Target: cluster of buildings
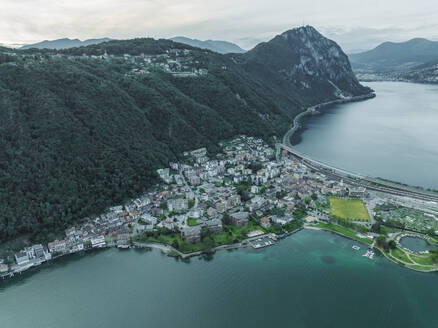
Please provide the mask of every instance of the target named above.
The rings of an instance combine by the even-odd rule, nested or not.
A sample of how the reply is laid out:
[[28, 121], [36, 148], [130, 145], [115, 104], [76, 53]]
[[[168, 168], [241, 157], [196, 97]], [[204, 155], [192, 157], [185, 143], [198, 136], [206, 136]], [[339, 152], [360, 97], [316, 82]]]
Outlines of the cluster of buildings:
[[[297, 210], [311, 214], [319, 209], [318, 203], [325, 204], [327, 195], [347, 196], [350, 190], [341, 182], [328, 180], [323, 174], [314, 172], [299, 162], [284, 155], [280, 161], [275, 160], [274, 150], [261, 139], [247, 136], [239, 136], [230, 142], [221, 144], [222, 152], [210, 157], [206, 148], [197, 149], [183, 154], [184, 159], [177, 163], [169, 163], [169, 167], [157, 171], [163, 182], [142, 196], [123, 205], [112, 207], [105, 213], [97, 217], [84, 219], [82, 224], [67, 229], [63, 238], [51, 242], [46, 245], [35, 245], [16, 254], [14, 263], [6, 269], [11, 272], [18, 272], [58, 256], [82, 251], [86, 249], [113, 246], [128, 247], [133, 237], [146, 234], [179, 233], [182, 239], [190, 243], [198, 243], [201, 239], [202, 230], [206, 228], [212, 234], [223, 232], [225, 217], [228, 218], [226, 223], [239, 227], [247, 227], [250, 220], [267, 229], [273, 225], [285, 225], [293, 221]], [[2, 261], [0, 270], [6, 271], [5, 265]], [[319, 217], [328, 216], [328, 213], [318, 213]], [[355, 190], [355, 196], [360, 196], [360, 190]]]
[[14, 256], [14, 262], [7, 266], [3, 259], [0, 268], [0, 275], [5, 274], [12, 275], [26, 270], [33, 266], [37, 266], [53, 258], [82, 251], [86, 249], [113, 246], [124, 247], [128, 245], [132, 232], [132, 227], [135, 221], [136, 212], [130, 212], [123, 206], [116, 206], [111, 208], [105, 213], [95, 218], [85, 218], [82, 225], [71, 227], [65, 230], [64, 238], [60, 238], [50, 242], [46, 245], [37, 244], [26, 248], [18, 252]]
[[[161, 201], [166, 203], [166, 207], [160, 206], [156, 199], [155, 209], [160, 208], [159, 214], [163, 220], [156, 219], [157, 227], [181, 232], [182, 239], [192, 242], [198, 242], [201, 238], [201, 230], [204, 226], [214, 233], [222, 231], [222, 222], [225, 214], [230, 218], [229, 222], [238, 227], [245, 227], [251, 219], [266, 229], [275, 224], [284, 226], [294, 220], [294, 213], [298, 208], [307, 211], [317, 211], [317, 202], [326, 203], [326, 195], [348, 196], [350, 190], [341, 182], [327, 180], [324, 175], [312, 172], [304, 165], [285, 156], [279, 161], [274, 160], [274, 150], [259, 138], [240, 136], [230, 142], [222, 144], [222, 152], [210, 159], [205, 148], [183, 153], [184, 161], [180, 163], [170, 163], [170, 167], [158, 170], [158, 174], [164, 182]], [[359, 190], [355, 190], [355, 198], [360, 196]], [[148, 230], [153, 231], [154, 227], [150, 225]]]
[[109, 56], [105, 53], [102, 57], [102, 59], [109, 59], [114, 58], [121, 59], [132, 64], [134, 66], [131, 70], [131, 74], [147, 74], [154, 70], [160, 70], [170, 74], [176, 77], [193, 77], [202, 76], [208, 74], [208, 70], [202, 67], [202, 64], [194, 58], [192, 50], [184, 49], [169, 49], [165, 53], [153, 55], [143, 53], [137, 56], [126, 54], [122, 57]]
[[[109, 54], [105, 51], [103, 55], [91, 55], [83, 54], [80, 56], [68, 55], [59, 53], [55, 54], [42, 54], [34, 53], [30, 54], [26, 53], [9, 52], [5, 53], [12, 58], [21, 59], [26, 59], [27, 66], [32, 63], [31, 59], [35, 62], [44, 62], [48, 57], [53, 58], [67, 58], [71, 60], [101, 60], [122, 62], [130, 66], [130, 70], [129, 74], [137, 75], [146, 74], [156, 70], [163, 71], [177, 77], [196, 77], [208, 74], [208, 70], [194, 57], [193, 50], [185, 49], [169, 49], [160, 54], [148, 54], [142, 53], [138, 55], [133, 55], [127, 54], [119, 55]], [[8, 65], [16, 65], [16, 61], [10, 61]]]

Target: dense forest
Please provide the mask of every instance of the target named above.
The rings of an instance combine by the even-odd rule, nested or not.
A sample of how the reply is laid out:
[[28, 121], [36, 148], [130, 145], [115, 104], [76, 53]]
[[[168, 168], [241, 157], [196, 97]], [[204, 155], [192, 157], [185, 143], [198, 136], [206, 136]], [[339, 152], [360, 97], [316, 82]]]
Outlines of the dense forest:
[[[179, 157], [183, 151], [205, 146], [212, 152], [217, 151], [218, 141], [240, 134], [258, 136], [267, 140], [273, 136], [281, 136], [287, 129], [294, 116], [313, 102], [333, 97], [333, 89], [324, 92], [315, 99], [295, 88], [288, 88], [280, 77], [264, 80], [260, 74], [254, 74], [247, 66], [256, 66], [242, 57], [223, 55], [166, 40], [136, 39], [123, 41], [112, 41], [96, 45], [57, 51], [38, 51], [34, 49], [21, 51], [26, 56], [14, 57], [9, 49], [0, 48], [0, 243], [27, 232], [35, 240], [46, 240], [76, 220], [102, 212], [109, 206], [118, 204], [143, 192], [157, 181], [156, 169]], [[171, 49], [191, 49], [195, 62], [209, 70], [207, 75], [188, 78], [177, 78], [160, 70], [141, 75], [128, 74], [132, 68], [128, 62], [85, 58], [81, 54], [100, 55], [106, 52], [117, 55], [128, 53], [134, 55], [145, 53], [158, 54]], [[357, 94], [369, 92], [366, 88], [355, 86]]]

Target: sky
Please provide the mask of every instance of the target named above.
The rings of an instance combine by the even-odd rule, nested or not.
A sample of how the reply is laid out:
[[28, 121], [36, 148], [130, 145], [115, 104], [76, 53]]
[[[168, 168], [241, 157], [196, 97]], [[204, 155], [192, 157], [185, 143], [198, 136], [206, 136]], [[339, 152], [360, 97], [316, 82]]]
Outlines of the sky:
[[226, 40], [236, 43], [245, 49], [250, 49], [258, 43], [265, 41], [287, 30], [304, 24], [313, 26], [326, 36], [338, 42], [346, 52], [351, 53], [367, 50], [385, 41], [405, 41], [414, 37], [423, 37], [433, 40], [438, 40], [438, 0], [432, 0], [309, 0], [124, 0], [0, 0], [0, 44], [11, 46], [15, 46], [66, 37], [83, 39], [106, 37], [121, 39], [140, 37], [168, 38], [176, 36], [185, 36], [203, 40], [207, 39]]

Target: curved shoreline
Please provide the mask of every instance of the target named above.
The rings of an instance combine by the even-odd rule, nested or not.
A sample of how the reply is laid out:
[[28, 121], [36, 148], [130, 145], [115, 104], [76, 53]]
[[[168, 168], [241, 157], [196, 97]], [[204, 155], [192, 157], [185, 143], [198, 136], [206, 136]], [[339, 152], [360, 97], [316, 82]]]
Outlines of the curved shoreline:
[[372, 248], [378, 250], [388, 261], [398, 265], [401, 267], [418, 272], [425, 273], [431, 273], [438, 272], [438, 267], [435, 268], [430, 270], [423, 270], [410, 267], [408, 263], [404, 264], [404, 263], [393, 258], [387, 255], [384, 250], [376, 246], [374, 241], [372, 244], [367, 244], [357, 239], [353, 238], [352, 238], [341, 233], [330, 229], [321, 228], [319, 227], [305, 226], [304, 229], [330, 232], [340, 236], [354, 241], [362, 244], [370, 248]]
[[294, 118], [292, 127], [288, 130], [284, 136], [282, 141], [284, 145], [292, 146], [290, 143], [290, 139], [301, 127], [301, 120], [306, 116], [310, 114], [315, 114], [317, 110], [331, 105], [348, 103], [361, 101], [375, 98], [376, 96], [374, 91], [365, 95], [349, 97], [330, 101], [314, 105], [308, 108], [304, 111], [299, 114]]
[[[251, 241], [272, 235], [271, 233], [266, 234], [254, 237], [248, 238], [239, 243], [218, 246], [209, 250], [204, 250], [191, 253], [183, 253], [169, 245], [151, 242], [149, 243], [135, 242], [129, 249], [133, 248], [134, 249], [151, 248], [159, 250], [168, 256], [173, 252], [181, 259], [187, 259], [205, 254], [214, 253], [217, 251], [226, 250], [231, 250], [245, 248], [249, 246]], [[287, 233], [280, 235], [274, 235], [278, 239], [282, 239], [290, 236], [304, 229], [318, 231], [323, 231], [332, 233], [344, 238], [360, 243], [365, 246], [378, 250], [388, 261], [410, 270], [423, 273], [431, 273], [438, 272], [438, 267], [431, 270], [423, 270], [410, 267], [409, 264], [405, 264], [387, 255], [385, 251], [375, 245], [375, 242], [368, 244], [362, 241], [343, 234], [339, 232], [321, 227], [316, 227], [305, 225], [304, 226]], [[114, 248], [119, 248], [115, 245], [106, 245], [105, 247], [88, 249], [83, 251], [65, 254], [52, 258], [52, 260], [42, 263], [43, 265], [51, 262], [57, 259], [76, 254], [105, 249]], [[4, 279], [12, 278], [16, 275], [4, 275], [0, 277]], [[33, 269], [41, 268], [41, 264], [30, 268], [29, 269], [35, 268]], [[26, 272], [27, 270], [20, 273]]]

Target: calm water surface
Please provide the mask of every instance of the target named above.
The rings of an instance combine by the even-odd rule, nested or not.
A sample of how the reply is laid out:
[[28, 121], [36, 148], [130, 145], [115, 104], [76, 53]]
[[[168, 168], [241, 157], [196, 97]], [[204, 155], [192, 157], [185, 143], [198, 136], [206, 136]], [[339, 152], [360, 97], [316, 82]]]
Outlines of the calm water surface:
[[395, 181], [432, 188], [438, 189], [438, 85], [432, 85], [392, 82], [365, 83], [376, 91], [377, 97], [373, 99], [362, 102], [340, 105], [324, 110], [324, 115], [314, 116], [306, 120], [305, 129], [293, 140], [297, 149], [315, 158], [355, 172], [366, 174], [376, 177], [383, 177]]
[[400, 244], [404, 247], [415, 252], [421, 252], [423, 251], [435, 249], [437, 247], [428, 243], [425, 239], [416, 237], [407, 236], [400, 239]]
[[372, 261], [361, 256], [365, 251], [364, 245], [359, 252], [352, 249], [353, 242], [328, 232], [302, 231], [272, 247], [257, 251], [244, 249], [232, 252], [218, 252], [211, 261], [194, 259], [188, 264], [163, 256], [157, 251], [148, 252], [108, 250], [83, 257], [64, 259], [12, 281], [0, 283], [0, 309], [1, 327], [42, 327], [46, 328], [57, 327], [191, 327], [277, 327], [438, 327], [438, 275], [417, 273], [400, 267], [379, 256]]
[[[0, 327], [16, 328], [131, 327], [214, 327], [342, 327], [438, 327], [438, 275], [417, 273], [398, 266], [381, 257], [372, 261], [361, 256], [365, 251], [364, 245], [359, 252], [352, 249], [353, 242], [327, 232], [302, 231], [272, 247], [261, 250], [243, 249], [232, 252], [219, 252], [209, 261], [196, 258], [187, 263], [176, 261], [157, 252], [108, 250], [83, 256], [74, 256], [62, 259], [9, 281], [0, 282]], [[323, 115], [309, 119], [306, 130], [301, 134], [301, 141], [297, 146], [300, 150], [348, 169], [418, 185], [438, 188], [438, 128], [438, 86], [397, 83], [368, 83], [379, 95], [373, 100], [331, 108]]]

